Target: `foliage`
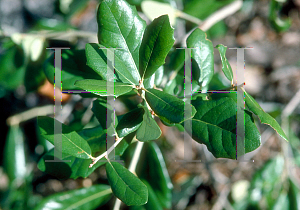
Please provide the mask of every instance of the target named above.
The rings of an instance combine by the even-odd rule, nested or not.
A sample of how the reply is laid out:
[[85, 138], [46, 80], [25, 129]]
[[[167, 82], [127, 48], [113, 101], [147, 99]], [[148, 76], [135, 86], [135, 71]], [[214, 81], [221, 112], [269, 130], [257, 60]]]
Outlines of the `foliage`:
[[[234, 86], [232, 69], [226, 57], [226, 46], [220, 44], [215, 47], [219, 52], [222, 64], [222, 71], [232, 86], [222, 88], [236, 92], [232, 94], [206, 93], [209, 88], [216, 85], [214, 67], [214, 47], [204, 31], [196, 29], [188, 36], [185, 45], [191, 49], [192, 67], [192, 96], [185, 96], [186, 85], [185, 76], [185, 58], [184, 51], [175, 49], [174, 29], [171, 24], [168, 15], [163, 15], [156, 18], [148, 25], [139, 15], [134, 5], [140, 5], [143, 0], [102, 0], [97, 10], [98, 36], [98, 43], [87, 43], [84, 50], [65, 50], [62, 54], [62, 90], [81, 90], [91, 92], [91, 94], [80, 94], [87, 98], [97, 98], [92, 102], [92, 114], [97, 119], [95, 124], [90, 122], [91, 127], [78, 129], [49, 117], [38, 117], [38, 127], [41, 138], [55, 145], [54, 125], [62, 126], [61, 147], [55, 149], [50, 147], [40, 158], [37, 165], [40, 170], [60, 179], [85, 178], [104, 164], [107, 177], [106, 183], [55, 194], [41, 200], [35, 209], [94, 209], [106, 203], [113, 195], [132, 208], [157, 209], [172, 209], [172, 184], [160, 147], [154, 142], [163, 134], [158, 121], [168, 126], [175, 126], [188, 134], [197, 142], [205, 145], [215, 158], [237, 159], [237, 140], [241, 139], [236, 130], [237, 111], [236, 96], [238, 89], [244, 91], [246, 107], [243, 109], [245, 122], [244, 152], [248, 153], [257, 149], [261, 144], [261, 137], [254, 120], [256, 116], [265, 124], [270, 125], [284, 140], [288, 139], [278, 122], [261, 108], [254, 98], [241, 88]], [[43, 51], [36, 55], [30, 50], [34, 45], [33, 40], [22, 40], [19, 45], [9, 41], [5, 56], [1, 58], [0, 65], [11, 71], [0, 71], [1, 85], [8, 89], [13, 89], [23, 82], [28, 92], [37, 90], [46, 78], [53, 84], [55, 80], [53, 69], [54, 55], [46, 57], [47, 52]], [[300, 196], [297, 187], [291, 180], [288, 191], [283, 190], [277, 203], [272, 202], [273, 196], [269, 187], [277, 182], [281, 175], [284, 161], [279, 157], [256, 174], [251, 184], [248, 197], [241, 201], [233, 203], [238, 207], [257, 207], [261, 198], [256, 194], [264, 194], [269, 207], [285, 208], [299, 206], [296, 198]], [[6, 159], [5, 169], [12, 186], [21, 179], [25, 189], [31, 177], [26, 174], [26, 163], [23, 132], [19, 126], [11, 126], [6, 139], [5, 155], [14, 154], [12, 158]], [[185, 1], [185, 12], [203, 19], [217, 9], [231, 1], [192, 1]], [[132, 96], [139, 97], [139, 103], [131, 106], [126, 114], [115, 117], [106, 115], [114, 111], [107, 97], [113, 97], [125, 101]], [[140, 152], [136, 170], [118, 163], [135, 144], [144, 145]], [[25, 201], [26, 193], [17, 187], [12, 187], [5, 198], [12, 199], [18, 192]], [[107, 145], [107, 137], [115, 138], [113, 160]], [[55, 160], [55, 151], [61, 153], [60, 162], [47, 162], [47, 160]], [[31, 84], [28, 80], [31, 75], [29, 69], [33, 70], [36, 76]], [[199, 14], [195, 7], [199, 4], [205, 8]], [[168, 82], [162, 82], [166, 75], [173, 75]], [[74, 3], [70, 8], [75, 11], [80, 7]], [[19, 209], [4, 202], [6, 208]], [[185, 110], [187, 103], [190, 109], [188, 117]], [[114, 72], [114, 77], [110, 79], [108, 71]], [[115, 123], [107, 125], [107, 119]], [[110, 64], [112, 54], [115, 62]], [[280, 165], [280, 170], [275, 170], [275, 166]], [[187, 98], [192, 99], [189, 105]], [[15, 79], [11, 80], [12, 72]], [[167, 0], [160, 2], [171, 3]], [[44, 64], [44, 71], [40, 70]], [[113, 89], [113, 94], [108, 90]]]

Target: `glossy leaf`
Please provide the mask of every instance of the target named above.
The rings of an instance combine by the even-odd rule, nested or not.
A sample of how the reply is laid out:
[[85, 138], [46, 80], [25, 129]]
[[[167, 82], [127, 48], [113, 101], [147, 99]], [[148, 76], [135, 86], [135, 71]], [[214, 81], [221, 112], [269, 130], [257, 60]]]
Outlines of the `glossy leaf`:
[[[145, 95], [147, 101], [151, 108], [160, 118], [168, 123], [180, 123], [184, 121], [184, 101], [181, 100], [176, 97], [161, 91], [154, 89], [150, 89], [146, 90]], [[196, 111], [194, 107], [192, 107], [192, 111], [191, 115], [192, 117], [195, 115]]]
[[123, 137], [135, 131], [140, 127], [143, 120], [144, 110], [143, 108], [137, 108], [127, 113], [123, 116], [118, 124], [117, 128], [116, 126], [117, 133], [119, 137]]
[[219, 51], [222, 64], [222, 70], [227, 79], [231, 82], [232, 85], [233, 81], [233, 72], [230, 64], [226, 57], [226, 53], [227, 47], [221, 44], [217, 45], [216, 47]]
[[54, 194], [42, 200], [34, 210], [56, 209], [57, 210], [93, 210], [99, 206], [104, 204], [110, 199], [112, 192], [108, 185], [95, 185], [88, 188], [83, 188]]
[[[78, 90], [80, 89], [73, 84], [78, 80], [89, 79], [102, 79], [100, 75], [98, 74], [92, 69], [86, 65], [86, 60], [85, 51], [83, 50], [62, 50], [62, 71], [61, 75], [62, 87], [63, 90]], [[54, 82], [54, 70], [55, 72], [54, 63], [54, 53], [46, 60], [45, 64], [44, 71], [48, 80], [53, 84]], [[85, 95], [87, 95], [86, 92]]]
[[147, 107], [142, 106], [143, 110], [144, 108], [143, 120], [140, 126], [137, 131], [136, 136], [136, 138], [140, 141], [147, 141], [154, 140], [158, 139], [161, 135], [161, 131], [159, 126], [158, 126], [156, 122], [152, 117], [152, 116]]
[[174, 36], [174, 29], [170, 25], [169, 18], [166, 14], [157, 18], [151, 23], [147, 27], [144, 34], [140, 50], [140, 65], [139, 63], [140, 70], [140, 74], [142, 79], [146, 79], [153, 75], [158, 68], [165, 63], [166, 57], [173, 45], [175, 41]]
[[141, 205], [145, 204], [148, 200], [148, 190], [145, 184], [138, 178], [118, 162], [108, 162], [106, 165], [106, 171], [108, 180], [111, 186], [113, 192], [116, 197], [117, 197], [127, 205], [129, 206], [134, 205]]
[[91, 68], [105, 80], [107, 80], [107, 50], [103, 49], [99, 49], [101, 48], [105, 48], [104, 46], [94, 43], [87, 43], [85, 47], [85, 51], [87, 62], [86, 64]]
[[104, 46], [107, 48], [122, 48], [115, 51], [115, 60], [119, 60], [123, 62], [115, 62], [115, 69], [119, 74], [119, 76], [122, 82], [138, 85], [141, 78], [140, 78], [138, 69], [139, 63], [139, 49], [141, 44], [142, 36], [144, 32], [146, 25], [145, 21], [140, 18], [134, 6], [130, 6], [125, 0], [105, 0], [100, 3], [97, 15], [98, 29], [98, 36], [99, 44]]
[[[87, 159], [89, 159], [91, 154], [91, 149], [87, 142], [75, 131], [72, 130], [66, 126], [67, 125], [62, 124], [61, 144], [57, 149], [64, 153], [80, 158]], [[42, 136], [53, 144], [54, 144], [54, 119], [49, 117], [38, 117], [38, 122], [40, 130]], [[57, 123], [61, 123], [58, 120]]]
[[[122, 50], [120, 49], [115, 49], [115, 51], [106, 48], [102, 45], [94, 43], [89, 43], [87, 44], [85, 50], [86, 48], [87, 65], [90, 67], [105, 80], [107, 80], [107, 50], [112, 51], [109, 53], [115, 53], [119, 50]], [[124, 64], [124, 58], [120, 59], [119, 57], [115, 56], [114, 57], [114, 69], [110, 69], [115, 72], [115, 78], [117, 82], [130, 83], [131, 80], [134, 80], [127, 70], [126, 61]]]
[[249, 95], [245, 90], [245, 101], [247, 106], [251, 112], [258, 116], [261, 122], [262, 123], [270, 125], [281, 137], [287, 141], [288, 141], [288, 139], [284, 132], [276, 120], [263, 110], [260, 106], [251, 95]]
[[[198, 97], [197, 99], [192, 101], [192, 105], [196, 108], [197, 112], [192, 120], [192, 133], [190, 129], [188, 129], [187, 132], [192, 135], [193, 139], [200, 143], [205, 144], [210, 152], [217, 158], [227, 158], [236, 159], [236, 103], [230, 98], [226, 97], [218, 100], [208, 101], [203, 100]], [[245, 111], [244, 117], [245, 123], [245, 153], [251, 152], [260, 146], [260, 141], [261, 137], [259, 132], [256, 127], [252, 118], [251, 113]]]
[[[119, 82], [114, 82], [113, 85], [109, 85], [111, 84], [110, 82], [108, 87], [107, 85], [107, 81], [103, 80], [98, 80], [88, 79], [86, 80], [80, 80], [75, 82], [75, 86], [79, 87], [87, 91], [90, 91], [95, 94], [102, 96], [115, 96], [117, 97], [124, 94], [129, 92], [133, 89], [132, 85], [126, 84]], [[114, 90], [114, 94], [112, 95], [107, 93], [107, 88], [110, 88]]]
[[212, 78], [214, 73], [214, 49], [211, 41], [207, 39], [206, 33], [199, 29], [195, 29], [190, 35], [187, 40], [187, 47], [190, 48], [197, 48], [191, 50], [192, 52], [192, 57], [196, 62], [198, 64], [199, 70], [195, 72], [194, 68], [193, 70], [193, 79], [198, 81], [199, 85], [203, 87], [207, 86]]
[[184, 68], [185, 54], [185, 50], [183, 49], [176, 49], [172, 51], [171, 50], [170, 57], [170, 62], [168, 62], [169, 67], [170, 69], [178, 72], [180, 69]]
[[[144, 147], [141, 154], [142, 154], [140, 161], [137, 168], [137, 173], [140, 178], [146, 180], [151, 186], [153, 192], [156, 196], [160, 206], [164, 208], [170, 209], [172, 202], [172, 192], [173, 186], [164, 160], [163, 155], [161, 151], [155, 142], [149, 142], [145, 143]], [[149, 202], [150, 200], [150, 193], [149, 195]]]
[[21, 179], [25, 177], [26, 173], [26, 156], [25, 151], [23, 131], [21, 129], [18, 125], [16, 125], [9, 127], [9, 128], [6, 139], [4, 151], [4, 167], [10, 181], [11, 182], [16, 179]]

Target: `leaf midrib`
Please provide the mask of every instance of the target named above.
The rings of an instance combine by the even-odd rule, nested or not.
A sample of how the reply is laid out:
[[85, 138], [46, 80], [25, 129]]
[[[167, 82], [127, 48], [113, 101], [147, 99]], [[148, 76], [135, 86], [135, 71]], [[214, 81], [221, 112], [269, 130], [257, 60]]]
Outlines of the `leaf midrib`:
[[159, 36], [161, 32], [164, 22], [165, 24], [165, 19], [162, 24], [160, 26], [159, 31], [156, 36], [155, 39], [156, 37], [155, 41], [154, 46], [151, 50], [151, 54], [149, 58], [146, 63], [146, 64], [142, 78], [143, 81], [144, 79], [145, 73], [146, 73], [148, 66], [153, 55], [153, 51], [157, 44], [157, 39]]
[[[180, 111], [180, 110], [171, 105], [165, 101], [161, 98], [150, 92], [151, 91], [146, 90], [147, 92], [153, 95], [168, 105], [173, 108], [179, 111]], [[179, 98], [179, 100], [180, 100], [180, 99]]]
[[[139, 78], [140, 79], [141, 79], [140, 76], [139, 72], [132, 56], [132, 54], [130, 50], [129, 49], [128, 44], [125, 38], [122, 33], [119, 25], [117, 21], [116, 22], [116, 18], [111, 10], [111, 9], [106, 2], [102, 2], [105, 3], [107, 7], [108, 7], [110, 12], [113, 16], [118, 29], [119, 29], [120, 34], [123, 40], [126, 44], [127, 51], [128, 51], [130, 55], [130, 59], [132, 63], [133, 62], [135, 68], [134, 68]], [[134, 85], [134, 83], [127, 78], [122, 74], [124, 77]], [[133, 20], [136, 18], [134, 15]], [[133, 26], [132, 24], [131, 29]]]
[[[66, 136], [66, 134], [62, 133], [63, 136], [70, 142], [82, 151], [89, 157], [90, 157], [90, 154], [89, 154], [84, 150], [77, 145], [73, 142], [72, 143], [71, 139]], [[70, 133], [69, 134], [73, 133], [73, 132], [77, 134], [79, 136], [80, 136], [80, 139], [81, 137], [83, 141], [84, 139], [75, 131], [73, 131]]]
[[[113, 170], [114, 170], [116, 174], [120, 179], [122, 181], [123, 181], [124, 184], [135, 194], [143, 200], [141, 196], [132, 189], [131, 190], [130, 185], [127, 184], [118, 173], [115, 169], [113, 165], [112, 165], [110, 161], [107, 162], [111, 165], [111, 166]], [[126, 188], [125, 189], [126, 191]]]
[[78, 207], [83, 205], [97, 198], [99, 198], [109, 194], [112, 192], [111, 188], [108, 189], [103, 191], [102, 191], [98, 193], [94, 194], [79, 201], [74, 203], [68, 207], [67, 206], [66, 210], [73, 209], [73, 207]]

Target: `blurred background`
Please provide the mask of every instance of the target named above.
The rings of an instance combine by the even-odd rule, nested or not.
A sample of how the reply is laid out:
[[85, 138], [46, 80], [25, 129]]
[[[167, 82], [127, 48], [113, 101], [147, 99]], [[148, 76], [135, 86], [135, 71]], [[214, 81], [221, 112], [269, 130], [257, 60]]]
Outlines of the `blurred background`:
[[[168, 127], [160, 123], [163, 135], [156, 141], [162, 151], [174, 187], [173, 194], [172, 209], [300, 209], [300, 139], [300, 0], [247, 0], [243, 1], [223, 0], [159, 0], [174, 8], [166, 11], [155, 8], [163, 14], [167, 12], [171, 16], [175, 14], [173, 27], [175, 28], [176, 47], [181, 47], [187, 36], [197, 25], [204, 30], [214, 46], [221, 43], [229, 48], [246, 47], [254, 47], [250, 50], [245, 50], [245, 88], [259, 103], [263, 109], [275, 118], [281, 124], [289, 139], [289, 143], [280, 138], [274, 130], [265, 125], [258, 124], [262, 137], [262, 145], [256, 150], [247, 154], [245, 162], [223, 159], [215, 159], [207, 150], [205, 146], [194, 143], [191, 159], [202, 161], [184, 164], [174, 161], [184, 159], [183, 146], [183, 134], [175, 127]], [[1, 128], [0, 155], [0, 209], [31, 209], [44, 198], [55, 193], [91, 186], [96, 183], [101, 183], [106, 179], [103, 167], [98, 168], [87, 179], [61, 179], [38, 170], [37, 165], [40, 157], [52, 147], [39, 135], [36, 117], [40, 115], [53, 115], [53, 82], [45, 72], [48, 65], [53, 65], [52, 50], [46, 50], [46, 47], [68, 47], [79, 50], [84, 49], [86, 43], [97, 43], [97, 33], [96, 10], [100, 1], [94, 0], [0, 0], [0, 122]], [[64, 122], [76, 130], [97, 124], [90, 107], [92, 99], [73, 95], [62, 94]], [[215, 89], [228, 85], [221, 71], [221, 62], [219, 54], [215, 50], [215, 75], [213, 81]], [[156, 15], [151, 9], [143, 7], [143, 0], [128, 0], [129, 3], [136, 6], [140, 16], [148, 22]], [[226, 55], [234, 71], [236, 71], [236, 50], [228, 49]], [[128, 110], [125, 104], [120, 101], [117, 114], [124, 114]], [[218, 20], [220, 12], [225, 7], [228, 14]], [[98, 209], [109, 209], [113, 200]], [[211, 19], [216, 20], [212, 25], [204, 26]], [[84, 64], [74, 63], [79, 68]], [[167, 79], [169, 74], [165, 72]], [[136, 99], [132, 98], [133, 104]]]

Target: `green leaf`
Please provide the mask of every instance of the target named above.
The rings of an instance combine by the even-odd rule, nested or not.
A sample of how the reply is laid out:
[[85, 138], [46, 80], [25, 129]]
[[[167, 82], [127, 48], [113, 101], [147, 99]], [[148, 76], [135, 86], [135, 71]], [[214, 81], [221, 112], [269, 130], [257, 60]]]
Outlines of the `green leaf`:
[[146, 79], [145, 78], [143, 82], [144, 88], [149, 89], [150, 88], [154, 88], [155, 78], [155, 74], [152, 75], [152, 76]]
[[[145, 93], [145, 96], [147, 101], [151, 108], [160, 118], [168, 123], [172, 124], [173, 123], [180, 123], [184, 121], [184, 101], [181, 100], [176, 97], [161, 91], [154, 89], [147, 89]], [[194, 107], [192, 107], [192, 111], [191, 115], [192, 117], [195, 115], [196, 111]]]
[[[103, 49], [106, 48], [102, 45], [94, 43], [89, 43], [87, 44], [86, 45], [86, 49], [87, 65], [90, 67], [105, 80], [107, 80], [107, 51], [110, 49]], [[110, 69], [113, 71], [115, 70], [116, 81], [119, 82], [127, 83], [131, 83], [130, 81], [134, 80], [130, 74], [131, 73], [125, 69], [127, 69], [126, 62], [124, 64], [124, 60], [123, 60], [116, 56], [114, 56], [114, 65], [115, 69]], [[115, 53], [117, 52], [116, 50]]]
[[199, 29], [195, 29], [190, 35], [187, 40], [187, 47], [190, 48], [197, 48], [191, 50], [192, 52], [192, 58], [196, 61], [197, 65], [198, 63], [199, 71], [193, 71], [194, 80], [197, 80], [199, 84], [203, 87], [206, 87], [209, 83], [213, 76], [214, 72], [214, 49], [211, 41], [207, 39], [206, 33]]
[[43, 70], [43, 65], [46, 58], [46, 48], [45, 43], [43, 39], [34, 39], [31, 44], [30, 51], [31, 49], [31, 59], [28, 59], [25, 72], [24, 83], [26, 90], [26, 92], [36, 91], [44, 82], [46, 78], [46, 76]]
[[175, 41], [174, 36], [174, 30], [170, 24], [168, 15], [164, 15], [157, 18], [151, 23], [147, 27], [144, 34], [140, 50], [140, 73], [142, 80], [148, 78], [153, 75], [158, 68], [165, 63], [166, 57], [173, 45]]
[[224, 74], [229, 81], [231, 81], [231, 84], [233, 84], [233, 72], [230, 64], [226, 57], [226, 53], [227, 47], [221, 44], [217, 45], [216, 47], [219, 51], [222, 64], [222, 70]]
[[258, 116], [261, 122], [262, 123], [270, 125], [281, 137], [287, 141], [288, 141], [288, 139], [284, 132], [276, 120], [263, 110], [260, 106], [251, 95], [250, 95], [245, 91], [244, 90], [245, 96], [245, 101], [247, 106], [251, 112]]
[[45, 81], [46, 77], [42, 67], [43, 67], [43, 63], [39, 62], [29, 62], [26, 67], [24, 79], [24, 83], [26, 90], [26, 92], [36, 91]]
[[[62, 86], [62, 90], [81, 90], [74, 85], [74, 84], [77, 80], [90, 79], [97, 79], [101, 80], [102, 78], [95, 72], [91, 68], [86, 65], [86, 60], [85, 51], [83, 50], [62, 50], [62, 71], [61, 76]], [[54, 65], [54, 52], [46, 61], [44, 70], [47, 78], [53, 85], [54, 82], [54, 74], [55, 70]], [[87, 95], [86, 93], [83, 94]]]
[[177, 75], [174, 79], [168, 81], [168, 82], [163, 90], [165, 92], [172, 95], [178, 95], [180, 90], [179, 88], [181, 88], [181, 84], [185, 83], [184, 82], [184, 77], [180, 75], [181, 76]]
[[122, 62], [115, 62], [115, 68], [119, 75], [120, 79], [124, 82], [133, 84], [138, 85], [141, 79], [139, 75], [138, 67], [139, 61], [139, 49], [141, 44], [142, 38], [146, 25], [145, 21], [140, 18], [135, 8], [135, 7], [129, 5], [126, 1], [122, 0], [105, 0], [100, 3], [97, 15], [98, 29], [98, 37], [99, 43], [107, 48], [122, 48], [115, 51], [115, 59]]
[[288, 195], [290, 203], [289, 209], [294, 210], [300, 209], [300, 190], [298, 186], [290, 179], [289, 180], [289, 186]]
[[281, 32], [286, 31], [291, 27], [292, 23], [292, 22], [291, 18], [283, 18], [278, 15], [280, 15], [280, 11], [282, 11], [283, 3], [286, 3], [286, 0], [276, 1], [278, 0], [271, 0], [270, 3], [269, 16], [269, 20], [271, 24], [271, 25], [277, 32]]
[[[107, 100], [105, 100], [101, 98], [98, 99], [93, 101], [93, 105], [92, 110], [97, 119], [102, 127], [103, 128], [105, 129], [107, 125], [107, 109], [108, 109], [112, 112], [114, 111], [111, 106], [110, 104], [107, 104]], [[115, 125], [119, 124], [118, 123], [118, 119], [115, 117], [114, 119], [114, 114], [112, 113], [110, 117], [112, 122], [115, 121]]]
[[[106, 163], [105, 161], [99, 161], [91, 168], [89, 168], [89, 165], [93, 162], [89, 159], [85, 159], [77, 158], [71, 155], [64, 153], [62, 153], [62, 158], [60, 159], [66, 162], [50, 162], [46, 160], [54, 160], [54, 149], [52, 149], [42, 156], [38, 163], [37, 167], [42, 171], [53, 176], [54, 176], [59, 179], [67, 179], [69, 178], [76, 179], [80, 177], [86, 178], [87, 177], [97, 168]], [[105, 147], [106, 139], [106, 134], [105, 132], [104, 140], [104, 142], [103, 140]], [[105, 159], [100, 159], [103, 160]]]
[[154, 191], [151, 186], [146, 180], [142, 180], [143, 183], [147, 186], [148, 192], [149, 198], [148, 196], [148, 201], [144, 206], [146, 210], [163, 210], [163, 208], [159, 202], [158, 196]]
[[248, 199], [251, 204], [254, 205], [260, 202], [264, 196], [267, 199], [268, 203], [267, 205], [270, 207], [274, 204], [274, 200], [275, 202], [278, 196], [274, 197], [274, 191], [278, 191], [281, 190], [282, 186], [282, 182], [281, 177], [284, 167], [284, 160], [282, 156], [278, 156], [270, 160], [260, 169], [256, 172], [255, 173], [252, 179], [250, 186], [249, 193], [249, 197]]
[[19, 126], [17, 125], [9, 127], [8, 133], [6, 139], [4, 150], [4, 168], [7, 174], [10, 181], [11, 182], [16, 179], [21, 179], [25, 177], [26, 173], [26, 157], [24, 143], [24, 136], [23, 132]]
[[103, 49], [99, 49], [101, 48], [105, 48], [104, 46], [94, 43], [87, 43], [85, 47], [85, 51], [87, 62], [86, 64], [91, 68], [105, 80], [107, 80], [107, 50]]
[[[87, 142], [75, 131], [72, 130], [66, 126], [67, 125], [62, 124], [62, 130], [61, 139], [62, 137], [61, 145], [56, 145], [58, 146], [57, 150], [62, 152], [79, 158], [88, 159], [91, 157], [91, 149]], [[49, 117], [38, 117], [38, 123], [40, 130], [42, 136], [53, 144], [54, 144], [54, 119]], [[58, 120], [56, 122], [61, 124]]]
[[137, 108], [125, 114], [121, 119], [116, 128], [118, 136], [121, 137], [127, 136], [129, 134], [135, 131], [140, 127], [143, 120], [144, 110], [143, 108]]
[[160, 66], [162, 67], [159, 67], [157, 71], [155, 73], [155, 81], [154, 81], [156, 86], [159, 86], [161, 83], [163, 79], [164, 71], [164, 66]]
[[42, 200], [34, 210], [50, 209], [63, 210], [80, 210], [78, 209], [91, 210], [96, 209], [98, 206], [103, 205], [110, 199], [112, 191], [108, 185], [95, 185], [88, 188], [83, 188], [54, 194]]
[[[205, 101], [198, 97], [197, 99], [192, 101], [192, 105], [196, 108], [197, 112], [191, 121], [186, 121], [183, 123], [192, 123], [192, 133], [189, 128], [187, 132], [192, 135], [193, 139], [200, 143], [205, 144], [210, 152], [217, 158], [227, 158], [236, 159], [236, 103], [230, 98], [226, 97], [218, 100], [210, 101]], [[256, 127], [252, 118], [251, 113], [245, 111], [244, 119], [245, 121], [245, 153], [251, 152], [260, 146], [260, 141], [261, 137], [259, 132]]]
[[[86, 178], [88, 176], [97, 168], [102, 165], [106, 163], [105, 157], [103, 158], [92, 167], [88, 168], [92, 161], [89, 159], [85, 159], [77, 158], [68, 154], [62, 153], [62, 160], [70, 160], [70, 162], [45, 162], [45, 160], [54, 160], [54, 151], [53, 149], [48, 152], [39, 160], [38, 167], [40, 170], [52, 175], [60, 179], [64, 179], [71, 178], [76, 179], [80, 177]], [[85, 139], [91, 148], [93, 156], [96, 156], [106, 151], [106, 130], [104, 130], [100, 127], [94, 127], [96, 128], [83, 129], [78, 133], [81, 137]], [[130, 134], [123, 139], [115, 148], [115, 155], [122, 155], [132, 141], [134, 135]]]
[[[98, 80], [89, 79], [85, 80], [80, 80], [75, 82], [75, 86], [79, 87], [87, 91], [91, 91], [93, 93], [97, 95], [104, 96], [115, 96], [117, 97], [124, 94], [129, 92], [133, 89], [132, 85], [126, 84], [119, 82], [114, 82], [113, 85], [109, 85], [111, 84], [110, 82], [108, 87], [107, 85], [107, 81], [103, 80]], [[115, 90], [113, 95], [107, 93], [107, 87]]]
[[0, 75], [0, 85], [3, 86], [8, 89], [16, 89], [19, 85], [23, 83], [24, 79], [25, 71], [25, 61], [24, 54], [21, 48], [17, 47], [15, 45], [11, 47], [0, 54], [0, 64], [1, 68]]
[[162, 132], [161, 132], [160, 128], [152, 117], [152, 116], [147, 107], [143, 106], [140, 106], [144, 109], [143, 120], [140, 126], [137, 131], [136, 136], [136, 138], [140, 141], [147, 141], [154, 140], [158, 139], [161, 135]]
[[[172, 205], [172, 192], [173, 186], [164, 160], [163, 155], [161, 151], [155, 142], [145, 142], [141, 155], [142, 154], [140, 161], [137, 167], [137, 173], [140, 178], [146, 180], [151, 186], [151, 188], [156, 196], [158, 201], [160, 205], [164, 208], [170, 209]], [[149, 203], [150, 201], [150, 195], [149, 193]]]
[[117, 197], [127, 205], [129, 206], [134, 205], [141, 205], [145, 204], [148, 200], [148, 190], [145, 184], [138, 178], [118, 162], [108, 162], [106, 165], [106, 171], [108, 180], [111, 186], [113, 192], [116, 197]]

